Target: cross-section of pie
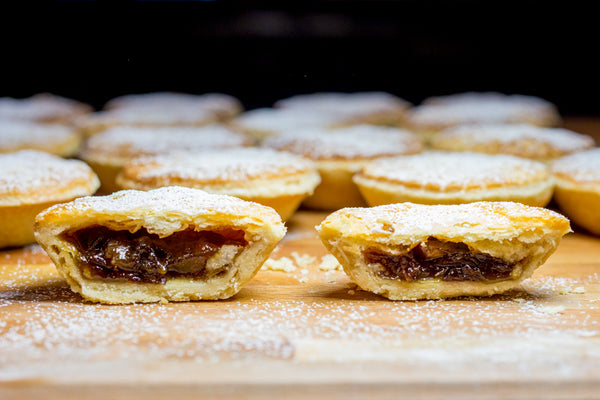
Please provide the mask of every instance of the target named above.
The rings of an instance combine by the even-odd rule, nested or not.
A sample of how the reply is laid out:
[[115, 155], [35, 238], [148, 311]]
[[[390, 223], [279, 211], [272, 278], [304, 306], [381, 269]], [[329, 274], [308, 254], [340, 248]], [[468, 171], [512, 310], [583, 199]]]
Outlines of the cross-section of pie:
[[35, 226], [36, 238], [49, 255], [73, 290], [88, 300], [114, 304], [135, 302], [180, 301], [227, 298], [237, 293], [256, 273], [285, 234], [285, 228], [279, 216], [272, 208], [224, 195], [209, 194], [201, 190], [181, 187], [167, 187], [145, 192], [132, 190], [117, 192], [109, 196], [86, 197], [50, 208], [37, 216]]

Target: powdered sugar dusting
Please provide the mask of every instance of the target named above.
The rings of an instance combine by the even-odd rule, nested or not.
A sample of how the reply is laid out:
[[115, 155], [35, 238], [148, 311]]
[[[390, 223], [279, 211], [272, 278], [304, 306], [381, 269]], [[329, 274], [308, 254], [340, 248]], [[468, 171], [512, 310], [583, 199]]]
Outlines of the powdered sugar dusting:
[[[368, 208], [348, 208], [340, 210], [332, 214], [323, 222], [321, 226], [331, 223], [335, 223], [336, 219], [347, 218], [359, 232], [371, 232], [389, 237], [417, 236], [420, 232], [426, 236], [445, 235], [456, 237], [478, 233], [487, 233], [492, 232], [499, 237], [516, 237], [521, 234], [523, 230], [529, 231], [560, 222], [564, 235], [569, 229], [568, 220], [560, 214], [543, 208], [526, 206], [520, 203], [506, 202], [477, 202], [457, 205], [427, 205], [408, 203], [400, 203]], [[522, 222], [519, 226], [516, 221], [523, 221], [525, 218], [527, 223]], [[364, 230], [358, 230], [358, 226], [362, 226]]]
[[232, 131], [221, 125], [210, 125], [203, 127], [156, 127], [152, 128], [118, 127], [104, 131], [90, 138], [84, 151], [87, 157], [95, 158], [101, 155], [108, 156], [112, 155], [133, 156], [158, 154], [178, 151], [196, 151], [208, 148], [219, 148], [249, 145], [249, 139], [243, 135]]
[[494, 142], [506, 144], [509, 143], [527, 143], [528, 140], [534, 140], [540, 146], [547, 145], [558, 151], [565, 153], [584, 150], [594, 146], [594, 140], [589, 136], [577, 133], [566, 129], [556, 128], [546, 128], [523, 124], [476, 124], [474, 125], [462, 125], [444, 130], [439, 135], [439, 139], [445, 142], [450, 142], [455, 140], [459, 140], [467, 145], [472, 144], [476, 145]]
[[261, 108], [245, 112], [234, 120], [235, 124], [245, 129], [269, 132], [274, 134], [301, 129], [310, 128], [327, 128], [339, 123], [344, 122], [342, 118], [322, 110], [317, 110]]
[[8, 150], [24, 148], [31, 148], [42, 149], [49, 144], [60, 143], [77, 138], [77, 135], [73, 129], [64, 125], [52, 124], [44, 124], [21, 120], [0, 120], [0, 150]]
[[42, 93], [25, 99], [18, 99], [6, 97], [0, 98], [0, 118], [39, 121], [43, 121], [70, 117], [91, 111], [91, 108], [77, 101], [46, 93]]
[[[32, 150], [23, 150], [15, 153], [0, 154], [0, 193], [4, 196], [16, 195], [26, 193], [29, 202], [35, 199], [43, 199], [47, 197], [46, 191], [58, 187], [65, 187], [72, 182], [80, 181], [87, 182], [91, 180], [92, 173], [90, 168], [80, 160], [66, 160], [50, 154]], [[83, 191], [89, 194], [89, 189]]]
[[600, 148], [596, 148], [591, 150], [570, 155], [555, 161], [552, 165], [552, 170], [555, 174], [562, 175], [581, 183], [600, 183]]
[[483, 93], [468, 92], [467, 93], [426, 99], [423, 104], [412, 109], [409, 118], [412, 124], [419, 125], [437, 124], [446, 125], [454, 125], [462, 123], [509, 123], [528, 122], [547, 119], [553, 122], [558, 119], [558, 113], [554, 105], [540, 98], [521, 95], [505, 95], [493, 92]]
[[300, 130], [267, 139], [262, 143], [267, 146], [300, 154], [313, 159], [357, 159], [362, 158], [367, 159], [377, 157], [404, 154], [410, 154], [422, 151], [423, 145], [419, 138], [410, 132], [402, 129], [368, 125], [357, 125], [333, 130], [314, 129]]
[[465, 152], [448, 153], [440, 152], [428, 152], [409, 156], [402, 156], [374, 161], [364, 167], [362, 174], [368, 178], [389, 180], [400, 183], [408, 183], [412, 186], [421, 187], [447, 189], [454, 189], [468, 187], [495, 187], [506, 185], [524, 184], [542, 181], [549, 177], [549, 171], [544, 164], [508, 155], [493, 155]]
[[325, 110], [350, 117], [380, 112], [402, 112], [410, 106], [410, 103], [389, 93], [381, 92], [360, 92], [350, 93], [328, 92], [317, 93], [298, 95], [277, 101], [273, 106], [279, 108], [287, 108], [313, 110]]
[[125, 176], [130, 172], [134, 173], [137, 179], [144, 179], [162, 177], [173, 177], [198, 181], [207, 181], [218, 180], [243, 182], [249, 179], [258, 179], [270, 176], [284, 176], [314, 170], [314, 164], [308, 160], [293, 154], [266, 149], [250, 148], [219, 150], [192, 154], [183, 153], [140, 158], [131, 161], [125, 168]]

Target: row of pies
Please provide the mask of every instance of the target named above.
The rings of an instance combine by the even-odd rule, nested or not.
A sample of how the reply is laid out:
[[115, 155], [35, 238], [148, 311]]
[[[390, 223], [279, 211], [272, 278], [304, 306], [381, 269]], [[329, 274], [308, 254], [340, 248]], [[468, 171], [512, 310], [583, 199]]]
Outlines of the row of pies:
[[[0, 248], [39, 241], [74, 290], [90, 300], [117, 303], [229, 298], [251, 279], [285, 233], [283, 222], [302, 203], [317, 209], [338, 209], [317, 228], [321, 240], [360, 287], [393, 299], [441, 298], [462, 295], [488, 295], [508, 290], [532, 274], [556, 248], [561, 237], [570, 230], [567, 218], [538, 206], [546, 205], [554, 192], [557, 203], [575, 222], [598, 235], [600, 200], [599, 153], [590, 138], [568, 131], [524, 125], [467, 125], [424, 130], [417, 134], [397, 128], [367, 125], [363, 123], [384, 123], [383, 113], [372, 113], [369, 120], [354, 120], [331, 129], [315, 126], [277, 134], [254, 133], [254, 139], [261, 137], [261, 147], [248, 147], [256, 141], [228, 126], [178, 127], [114, 126], [90, 136], [79, 160], [69, 160], [33, 150], [15, 151], [0, 156]], [[106, 196], [91, 196], [103, 182], [104, 190], [129, 189]], [[557, 119], [548, 119], [511, 121], [553, 126]], [[337, 103], [324, 96], [320, 108]], [[496, 137], [474, 148], [480, 137]], [[425, 140], [438, 150], [424, 152]], [[134, 105], [140, 98], [132, 95], [130, 107], [151, 108]], [[298, 110], [308, 102], [297, 96]], [[445, 108], [444, 98], [430, 104]], [[155, 110], [164, 109], [158, 95]], [[457, 99], [468, 104], [470, 94]], [[109, 109], [124, 107], [115, 101]], [[13, 121], [14, 125], [36, 122]], [[524, 108], [530, 100], [520, 99]], [[388, 113], [385, 123], [393, 123]]]
[[548, 101], [533, 96], [509, 95], [493, 92], [472, 92], [427, 98], [418, 106], [414, 107], [407, 101], [386, 92], [330, 93], [317, 93], [295, 96], [277, 101], [272, 108], [262, 108], [243, 113], [243, 104], [233, 96], [217, 93], [210, 93], [198, 95], [167, 92], [152, 93], [120, 96], [111, 100], [105, 104], [102, 111], [96, 112], [89, 106], [80, 102], [49, 94], [39, 94], [26, 99], [0, 98], [0, 120], [7, 119], [43, 123], [65, 123], [75, 125], [87, 136], [114, 126], [201, 126], [230, 120], [232, 125], [254, 137], [262, 138], [293, 129], [326, 128], [362, 124], [404, 126], [415, 132], [429, 133], [453, 126], [469, 123], [523, 123], [541, 126], [557, 126], [561, 119], [556, 107]]

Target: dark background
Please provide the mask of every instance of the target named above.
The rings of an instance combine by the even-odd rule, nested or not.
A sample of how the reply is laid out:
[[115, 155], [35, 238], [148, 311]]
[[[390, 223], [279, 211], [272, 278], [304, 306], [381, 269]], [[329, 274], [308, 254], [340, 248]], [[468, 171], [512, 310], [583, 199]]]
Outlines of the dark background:
[[89, 102], [98, 107], [112, 97], [126, 93], [168, 90], [198, 93], [216, 91], [236, 95], [250, 108], [270, 105], [276, 100], [293, 94], [317, 91], [385, 90], [416, 103], [431, 95], [473, 90], [486, 90], [537, 95], [556, 103], [563, 114], [600, 115], [598, 68], [598, 25], [594, 13], [585, 5], [594, 3], [535, 1], [365, 1], [241, 2], [217, 1], [125, 1], [113, 2], [89, 1], [24, 2], [15, 10], [1, 10], [2, 78], [0, 96], [25, 97], [38, 92], [47, 91]]

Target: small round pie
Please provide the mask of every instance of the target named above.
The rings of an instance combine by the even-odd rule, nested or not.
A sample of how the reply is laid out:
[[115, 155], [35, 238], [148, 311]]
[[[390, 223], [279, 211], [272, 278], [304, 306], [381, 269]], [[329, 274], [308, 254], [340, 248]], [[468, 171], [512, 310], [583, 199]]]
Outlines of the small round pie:
[[271, 208], [229, 196], [210, 194], [198, 189], [179, 187], [165, 187], [149, 191], [121, 191], [108, 196], [85, 197], [49, 208], [37, 216], [35, 222], [36, 238], [74, 291], [91, 301], [114, 304], [179, 301], [228, 298], [237, 293], [257, 272], [287, 231], [278, 214]]
[[130, 127], [156, 128], [159, 127], [197, 127], [217, 123], [218, 119], [214, 112], [187, 105], [182, 105], [177, 107], [158, 107], [150, 109], [138, 108], [117, 108], [85, 115], [79, 118], [75, 121], [77, 127], [84, 136], [89, 137], [108, 129], [121, 126]]
[[81, 137], [75, 129], [66, 125], [56, 124], [45, 124], [23, 120], [4, 120], [0, 119], [0, 153], [5, 153], [28, 149], [37, 150], [46, 152], [64, 157], [71, 157], [77, 154], [82, 141]]
[[570, 231], [569, 219], [547, 209], [509, 202], [477, 202], [458, 205], [427, 205], [407, 203], [385, 205], [371, 208], [346, 208], [331, 214], [316, 229], [325, 246], [338, 260], [350, 278], [361, 288], [395, 300], [437, 299], [460, 296], [488, 296], [516, 288], [525, 279], [531, 276], [536, 268], [543, 264], [556, 249], [562, 237]]
[[302, 110], [312, 110], [323, 111], [342, 116], [348, 125], [355, 124], [368, 124], [398, 126], [403, 120], [405, 113], [412, 105], [408, 102], [387, 92], [359, 92], [351, 93], [329, 92], [318, 92], [316, 93], [297, 95], [277, 101], [274, 105], [275, 108], [284, 108]]
[[211, 193], [229, 195], [256, 202], [274, 208], [284, 220], [288, 219], [299, 206], [301, 201], [311, 194], [320, 181], [319, 174], [313, 162], [296, 155], [264, 148], [243, 148], [218, 150], [200, 153], [178, 153], [133, 159], [127, 163], [117, 178], [117, 184], [124, 189], [147, 190], [165, 186], [185, 186], [204, 190]]
[[468, 151], [492, 154], [509, 154], [520, 157], [543, 161], [547, 161], [573, 153], [593, 148], [595, 143], [592, 137], [565, 129], [540, 127], [524, 124], [471, 124], [448, 128], [433, 135], [430, 139], [429, 145], [434, 149], [449, 151]]
[[24, 245], [35, 242], [33, 230], [33, 224], [35, 216], [44, 209], [59, 202], [69, 201], [77, 197], [91, 195], [98, 189], [99, 185], [98, 179], [91, 169], [83, 162], [78, 160], [66, 160], [54, 155], [32, 150], [23, 150], [14, 153], [0, 154], [0, 219], [2, 223], [0, 227], [0, 248]]
[[162, 127], [158, 128], [118, 127], [104, 131], [90, 138], [83, 147], [80, 157], [90, 165], [98, 175], [102, 183], [102, 191], [106, 193], [118, 190], [115, 180], [118, 174], [126, 162], [136, 157], [186, 151], [192, 151], [197, 152], [212, 149], [246, 146], [251, 144], [250, 139], [243, 134], [232, 131], [221, 125], [210, 125], [202, 127]]
[[595, 148], [590, 150], [570, 155], [559, 159], [553, 162], [551, 167], [556, 183], [554, 198], [560, 209], [577, 225], [596, 235], [600, 235], [600, 148]]
[[427, 152], [416, 155], [395, 157], [382, 160], [376, 160], [368, 164], [353, 178], [369, 206], [395, 203], [410, 202], [425, 204], [456, 204], [480, 201], [514, 201], [533, 206], [544, 206], [551, 200], [553, 189], [553, 179], [547, 166], [543, 163], [508, 155], [494, 155], [466, 152], [458, 153]]
[[266, 139], [263, 144], [269, 147], [298, 154], [314, 161], [321, 176], [321, 182], [312, 195], [302, 203], [309, 208], [327, 210], [353, 206], [364, 206], [365, 202], [352, 179], [353, 175], [369, 162], [377, 158], [416, 153], [421, 151], [423, 147], [421, 140], [415, 135], [402, 129], [371, 125], [358, 125], [350, 127], [328, 130], [319, 129], [299, 131]]
[[6, 97], [0, 98], [0, 118], [5, 119], [13, 119], [33, 121], [43, 123], [70, 123], [76, 117], [89, 113], [93, 110], [88, 104], [47, 93], [42, 93], [23, 99], [18, 99]]
[[508, 95], [492, 92], [470, 92], [461, 94], [425, 99], [422, 104], [411, 109], [408, 113], [406, 120], [407, 127], [412, 130], [428, 136], [443, 129], [463, 124], [483, 123], [506, 124], [522, 123], [540, 126], [555, 126], [559, 124], [561, 119], [556, 107], [551, 103], [538, 97], [521, 95]]
[[311, 110], [288, 108], [260, 108], [245, 112], [230, 122], [230, 126], [234, 129], [254, 138], [259, 141], [269, 137], [287, 133], [298, 130], [313, 129], [324, 129], [337, 127], [345, 124], [345, 118], [323, 110]]
[[219, 93], [194, 94], [173, 92], [150, 92], [152, 93], [134, 94], [130, 94], [117, 97], [112, 99], [105, 104], [104, 109], [120, 109], [153, 110], [168, 108], [189, 107], [193, 107], [202, 111], [209, 111], [216, 115], [219, 120], [223, 121], [231, 119], [243, 111], [243, 106], [238, 99], [230, 95]]

